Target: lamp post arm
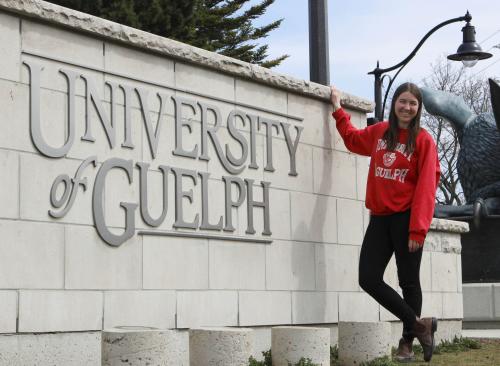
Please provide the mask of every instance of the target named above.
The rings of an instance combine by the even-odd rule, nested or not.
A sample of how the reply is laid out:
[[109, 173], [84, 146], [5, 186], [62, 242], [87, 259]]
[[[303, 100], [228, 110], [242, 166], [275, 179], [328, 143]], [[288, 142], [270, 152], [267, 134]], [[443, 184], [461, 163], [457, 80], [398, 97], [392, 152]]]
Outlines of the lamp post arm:
[[[383, 119], [383, 108], [381, 104], [382, 88], [382, 83], [381, 78], [382, 74], [392, 71], [398, 68], [401, 68], [391, 80], [388, 89], [389, 90], [394, 80], [402, 69], [416, 54], [426, 40], [435, 32], [439, 29], [449, 24], [464, 21], [469, 22], [472, 18], [468, 11], [465, 16], [449, 19], [437, 25], [428, 32], [420, 41], [412, 52], [402, 61], [391, 67], [383, 69], [379, 68], [378, 62], [376, 68], [367, 74], [373, 74], [375, 77], [375, 118], [377, 122]], [[385, 106], [385, 101], [387, 97], [387, 92], [384, 99], [384, 108]]]

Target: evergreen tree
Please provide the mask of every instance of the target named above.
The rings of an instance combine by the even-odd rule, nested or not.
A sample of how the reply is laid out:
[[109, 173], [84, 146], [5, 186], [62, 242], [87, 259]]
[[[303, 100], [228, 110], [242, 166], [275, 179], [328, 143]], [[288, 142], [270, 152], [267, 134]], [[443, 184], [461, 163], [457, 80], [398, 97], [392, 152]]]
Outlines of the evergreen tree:
[[284, 55], [274, 59], [268, 59], [268, 45], [259, 45], [255, 41], [266, 37], [273, 30], [279, 27], [283, 18], [261, 27], [253, 27], [253, 21], [260, 17], [275, 0], [263, 0], [256, 5], [251, 6], [246, 10], [242, 10], [249, 0], [96, 0], [92, 1], [82, 0], [49, 0], [53, 3], [97, 16], [129, 26], [186, 43], [244, 61], [270, 68], [278, 65], [289, 56]]

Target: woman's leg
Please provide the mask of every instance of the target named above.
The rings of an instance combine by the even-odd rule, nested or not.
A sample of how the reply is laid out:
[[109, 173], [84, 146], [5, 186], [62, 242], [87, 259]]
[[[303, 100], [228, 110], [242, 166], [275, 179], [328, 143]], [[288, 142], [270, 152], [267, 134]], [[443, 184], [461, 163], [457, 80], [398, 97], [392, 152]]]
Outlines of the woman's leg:
[[[413, 310], [416, 316], [420, 317], [422, 305], [422, 294], [419, 274], [422, 255], [422, 248], [413, 253], [408, 250], [410, 211], [405, 212], [393, 215], [393, 219], [391, 222], [391, 237], [394, 247], [399, 283], [403, 293], [403, 297], [405, 301]], [[409, 324], [404, 324], [403, 336], [408, 339], [411, 328]]]
[[364, 238], [361, 250], [359, 266], [359, 283], [361, 287], [379, 303], [396, 316], [403, 321], [403, 323], [411, 328], [416, 318], [415, 312], [401, 297], [398, 293], [383, 281], [383, 275], [393, 252], [393, 246], [390, 233], [390, 229], [393, 215], [388, 216], [372, 216]]

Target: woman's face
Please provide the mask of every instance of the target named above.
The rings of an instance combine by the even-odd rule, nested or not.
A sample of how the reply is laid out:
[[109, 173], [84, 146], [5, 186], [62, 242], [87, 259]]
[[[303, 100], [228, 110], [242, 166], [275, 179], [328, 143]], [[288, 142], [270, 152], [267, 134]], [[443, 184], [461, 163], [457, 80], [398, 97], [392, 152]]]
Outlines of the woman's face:
[[398, 124], [400, 128], [408, 128], [411, 122], [416, 115], [418, 111], [419, 103], [417, 98], [410, 92], [406, 91], [399, 95], [396, 101], [395, 106], [395, 114], [398, 119]]

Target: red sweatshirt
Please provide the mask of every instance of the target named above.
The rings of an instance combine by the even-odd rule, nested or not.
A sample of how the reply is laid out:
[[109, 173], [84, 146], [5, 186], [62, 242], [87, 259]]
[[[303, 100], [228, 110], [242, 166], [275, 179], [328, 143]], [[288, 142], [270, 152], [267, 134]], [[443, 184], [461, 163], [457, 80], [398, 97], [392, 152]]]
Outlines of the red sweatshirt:
[[388, 151], [385, 142], [382, 138], [389, 125], [388, 122], [380, 122], [362, 129], [355, 128], [350, 121], [350, 115], [341, 108], [332, 114], [336, 121], [336, 126], [348, 150], [354, 153], [371, 157], [366, 190], [366, 206], [373, 215], [384, 215], [411, 210], [409, 230], [409, 238], [416, 241], [422, 246], [434, 213], [436, 191], [439, 180], [440, 170], [436, 145], [431, 135], [423, 128], [417, 136], [415, 151], [411, 154], [405, 151], [408, 134], [407, 129], [399, 129], [399, 142], [394, 151]]

